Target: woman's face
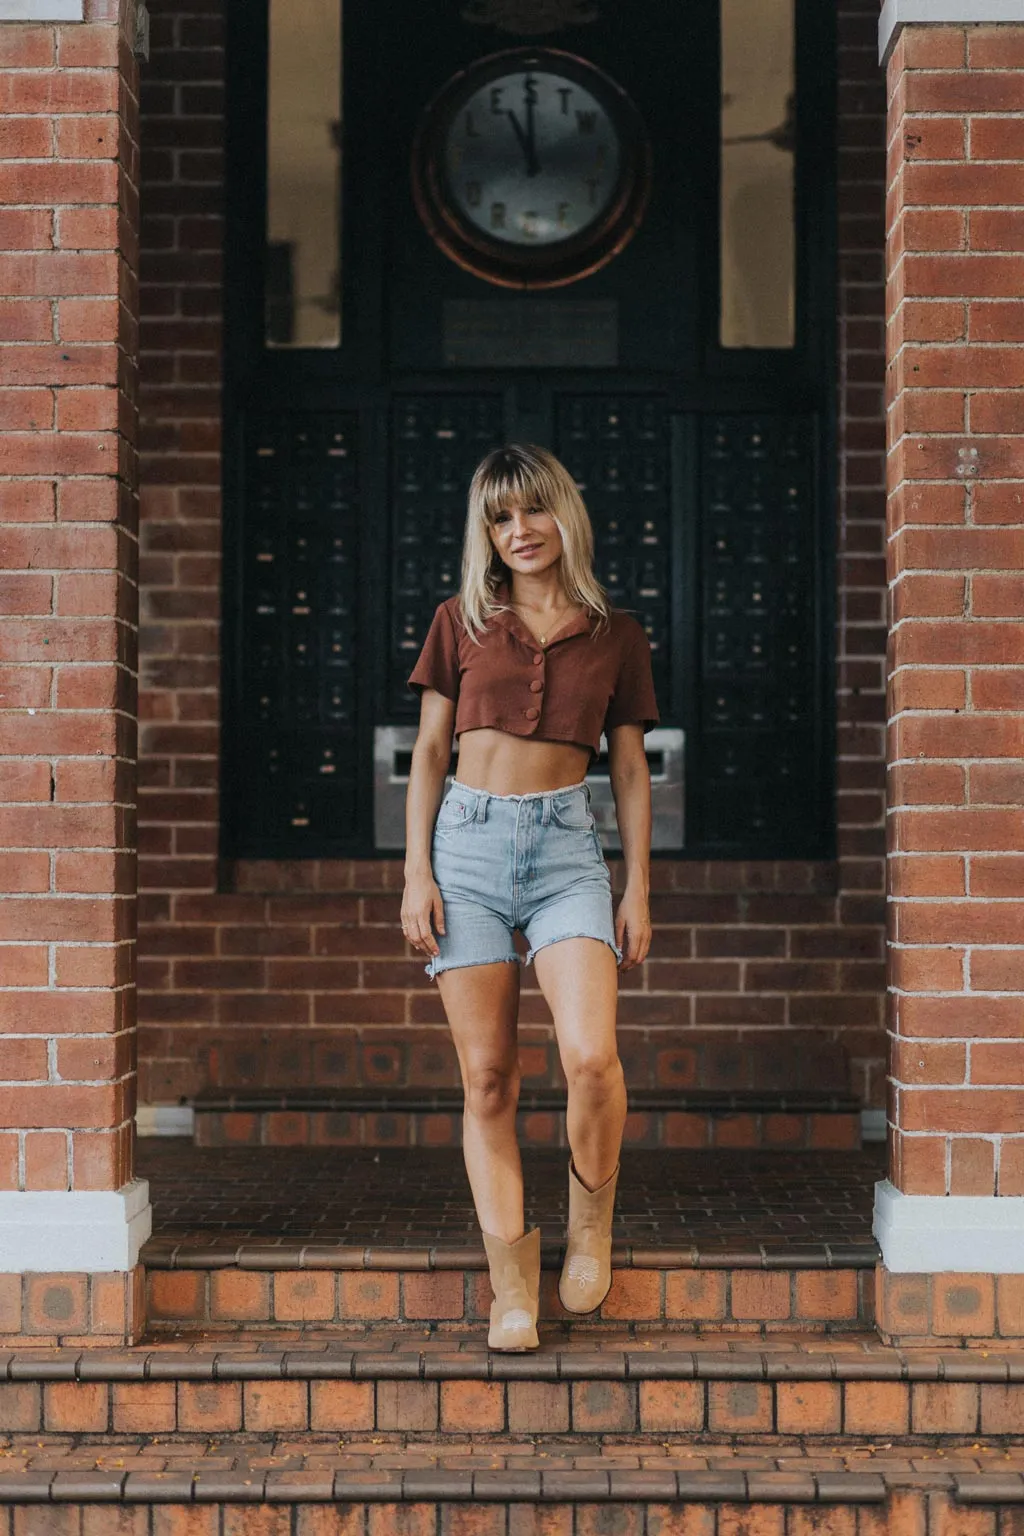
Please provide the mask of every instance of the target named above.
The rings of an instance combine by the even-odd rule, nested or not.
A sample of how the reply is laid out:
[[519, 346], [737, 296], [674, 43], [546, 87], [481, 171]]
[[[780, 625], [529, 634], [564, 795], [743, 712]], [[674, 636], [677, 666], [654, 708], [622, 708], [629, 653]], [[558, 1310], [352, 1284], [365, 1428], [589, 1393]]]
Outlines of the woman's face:
[[550, 513], [537, 506], [523, 503], [510, 503], [497, 513], [489, 528], [492, 544], [504, 564], [515, 574], [538, 574], [551, 568], [561, 559], [563, 547], [559, 528]]

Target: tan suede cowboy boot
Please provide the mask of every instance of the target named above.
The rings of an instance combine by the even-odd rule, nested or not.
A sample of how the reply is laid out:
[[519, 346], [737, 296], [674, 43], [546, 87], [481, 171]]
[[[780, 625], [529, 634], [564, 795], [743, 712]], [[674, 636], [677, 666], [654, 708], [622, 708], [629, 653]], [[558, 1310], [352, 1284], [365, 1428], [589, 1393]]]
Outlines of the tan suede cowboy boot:
[[488, 1233], [482, 1233], [494, 1296], [490, 1311], [488, 1347], [493, 1350], [507, 1352], [523, 1352], [538, 1348], [539, 1342], [536, 1326], [539, 1302], [540, 1256], [540, 1228], [534, 1228], [511, 1245]]
[[564, 1308], [573, 1313], [586, 1314], [597, 1311], [611, 1287], [611, 1235], [613, 1208], [619, 1168], [596, 1190], [590, 1191], [581, 1183], [570, 1159], [569, 1168], [569, 1218], [565, 1258], [559, 1284], [559, 1297]]

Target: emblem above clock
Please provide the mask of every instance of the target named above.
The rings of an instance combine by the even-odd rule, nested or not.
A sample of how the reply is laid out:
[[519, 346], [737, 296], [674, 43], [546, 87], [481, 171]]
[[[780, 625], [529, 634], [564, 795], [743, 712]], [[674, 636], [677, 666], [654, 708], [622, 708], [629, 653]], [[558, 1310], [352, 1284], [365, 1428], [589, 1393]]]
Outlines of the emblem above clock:
[[611, 260], [631, 238], [643, 217], [650, 181], [650, 150], [642, 119], [628, 96], [607, 74], [580, 57], [555, 49], [519, 48], [482, 58], [447, 82], [423, 112], [414, 141], [412, 163], [413, 191], [418, 213], [431, 237], [452, 261], [493, 284], [524, 289], [552, 288], [579, 280]]

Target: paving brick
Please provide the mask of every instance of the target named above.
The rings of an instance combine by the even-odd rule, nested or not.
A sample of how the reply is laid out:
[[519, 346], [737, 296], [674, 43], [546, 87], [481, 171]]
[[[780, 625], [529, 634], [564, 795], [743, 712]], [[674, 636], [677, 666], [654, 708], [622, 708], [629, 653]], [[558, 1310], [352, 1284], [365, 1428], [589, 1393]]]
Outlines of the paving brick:
[[87, 1431], [101, 1433], [109, 1428], [110, 1409], [108, 1388], [105, 1383], [67, 1382], [47, 1382], [43, 1388], [43, 1422], [45, 1429], [55, 1432], [68, 1433]]
[[383, 1272], [343, 1273], [339, 1277], [339, 1305], [341, 1318], [357, 1321], [368, 1321], [397, 1319], [399, 1315], [399, 1277], [397, 1273]]
[[614, 1431], [626, 1433], [633, 1432], [637, 1427], [637, 1410], [636, 1387], [626, 1382], [597, 1381], [573, 1382], [571, 1389], [572, 1424], [574, 1431], [582, 1434]]
[[438, 1428], [439, 1406], [438, 1382], [396, 1381], [382, 1380], [377, 1383], [377, 1427], [382, 1430], [434, 1430]]
[[773, 1427], [772, 1389], [765, 1383], [714, 1381], [708, 1383], [708, 1428], [711, 1433], [737, 1434], [751, 1432], [770, 1432]]
[[243, 1409], [245, 1430], [253, 1432], [281, 1432], [289, 1430], [305, 1430], [308, 1426], [309, 1402], [307, 1383], [300, 1381], [248, 1381], [243, 1384]]
[[700, 1433], [704, 1429], [705, 1411], [703, 1382], [642, 1381], [638, 1384], [640, 1429], [644, 1432]]
[[443, 1431], [474, 1433], [495, 1432], [505, 1429], [505, 1385], [499, 1382], [459, 1381], [442, 1381], [440, 1385], [440, 1424]]
[[901, 1435], [909, 1431], [909, 1387], [901, 1382], [849, 1381], [844, 1384], [844, 1427], [847, 1433], [868, 1436]]
[[273, 1310], [275, 1319], [284, 1322], [324, 1321], [334, 1319], [336, 1312], [336, 1287], [334, 1274], [330, 1272], [308, 1271], [279, 1271], [274, 1274]]
[[333, 1430], [346, 1433], [374, 1429], [374, 1384], [370, 1382], [354, 1382], [334, 1380], [314, 1380], [309, 1383], [310, 1401], [310, 1429], [314, 1431]]
[[242, 1426], [242, 1384], [237, 1382], [197, 1382], [183, 1381], [178, 1384], [178, 1429], [184, 1432], [224, 1433], [241, 1430]]
[[213, 1321], [229, 1320], [236, 1321], [267, 1321], [271, 1317], [270, 1274], [230, 1269], [219, 1269], [212, 1272], [210, 1278], [210, 1316]]
[[510, 1381], [507, 1386], [508, 1428], [511, 1433], [539, 1434], [544, 1433], [565, 1433], [570, 1429], [569, 1388], [567, 1384], [554, 1382]]
[[777, 1386], [777, 1429], [780, 1434], [839, 1434], [842, 1427], [842, 1390], [838, 1382], [779, 1382]]

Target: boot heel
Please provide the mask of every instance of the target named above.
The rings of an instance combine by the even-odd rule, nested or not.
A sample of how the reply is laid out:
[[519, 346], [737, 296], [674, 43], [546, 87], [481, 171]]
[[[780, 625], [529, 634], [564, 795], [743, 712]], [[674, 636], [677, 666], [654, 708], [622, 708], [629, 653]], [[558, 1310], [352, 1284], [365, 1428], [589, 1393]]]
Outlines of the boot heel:
[[502, 1352], [526, 1352], [540, 1347], [536, 1326], [539, 1302], [540, 1255], [540, 1229], [535, 1228], [511, 1245], [488, 1233], [482, 1233], [494, 1296], [490, 1311], [488, 1348]]

